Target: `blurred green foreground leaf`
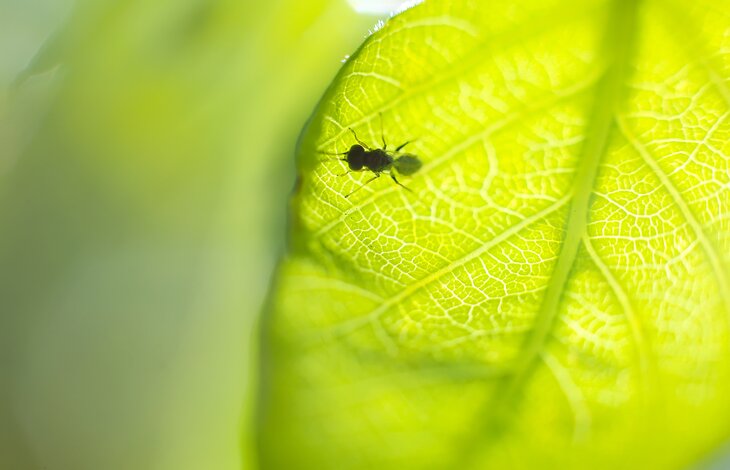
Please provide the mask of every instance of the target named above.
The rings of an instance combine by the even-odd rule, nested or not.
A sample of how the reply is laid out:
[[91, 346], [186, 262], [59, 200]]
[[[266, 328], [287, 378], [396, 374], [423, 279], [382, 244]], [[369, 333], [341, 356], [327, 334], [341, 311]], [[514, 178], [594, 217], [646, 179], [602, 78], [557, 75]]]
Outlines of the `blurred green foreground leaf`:
[[[730, 435], [730, 137], [730, 9], [726, 2], [635, 1], [623, 0], [488, 2], [430, 0], [395, 17], [367, 40], [339, 74], [322, 101], [299, 147], [300, 185], [293, 201], [291, 252], [281, 265], [268, 317], [260, 444], [264, 464], [283, 468], [682, 468], [714, 449]], [[346, 172], [343, 162], [324, 162], [320, 152], [344, 152], [356, 142], [348, 127], [373, 148], [381, 146], [381, 113], [384, 137], [390, 145], [416, 140], [406, 149], [423, 159], [423, 170], [404, 182], [413, 192], [404, 191], [385, 176], [344, 198], [372, 175]]]
[[[302, 124], [316, 104], [317, 94], [334, 77], [342, 57], [359, 44], [374, 18], [358, 14], [343, 0], [273, 0], [268, 2], [215, 0], [76, 0], [66, 22], [59, 18], [63, 0], [0, 2], [0, 286], [0, 470], [237, 470], [254, 467], [252, 418], [258, 348], [254, 326], [281, 243], [285, 201], [294, 177], [289, 161]], [[23, 19], [53, 18], [58, 30], [30, 60], [53, 28], [39, 28], [38, 39], [23, 46]], [[13, 87], [5, 86], [27, 65]]]

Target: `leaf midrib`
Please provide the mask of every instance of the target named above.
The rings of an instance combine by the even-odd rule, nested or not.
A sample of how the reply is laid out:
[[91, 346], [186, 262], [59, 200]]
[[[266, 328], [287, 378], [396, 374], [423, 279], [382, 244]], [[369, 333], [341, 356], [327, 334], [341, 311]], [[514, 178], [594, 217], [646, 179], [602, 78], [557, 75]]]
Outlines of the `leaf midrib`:
[[[565, 236], [553, 272], [546, 288], [544, 297], [535, 318], [534, 327], [525, 340], [513, 372], [483, 409], [478, 422], [483, 432], [474, 433], [475, 437], [485, 435], [490, 428], [500, 434], [507, 427], [511, 412], [536, 367], [547, 344], [557, 319], [566, 284], [569, 280], [588, 224], [590, 204], [599, 168], [607, 153], [610, 135], [616, 124], [616, 110], [623, 100], [626, 80], [635, 42], [639, 0], [614, 0], [611, 14], [607, 23], [601, 50], [597, 54], [608, 54], [610, 58], [606, 71], [596, 86], [596, 95], [586, 128], [586, 139], [579, 155], [571, 196], [571, 206], [565, 227]], [[468, 441], [463, 452], [459, 452], [464, 467], [468, 467], [483, 442], [478, 439]]]
[[565, 237], [541, 306], [537, 314], [533, 333], [528, 336], [525, 343], [523, 358], [515, 376], [514, 388], [519, 389], [537, 360], [555, 323], [565, 287], [576, 259], [588, 223], [590, 203], [600, 165], [606, 155], [611, 132], [615, 125], [616, 109], [622, 101], [627, 71], [632, 55], [638, 10], [639, 0], [615, 0], [614, 9], [609, 20], [603, 46], [605, 52], [613, 51], [611, 62], [604, 75], [597, 85], [596, 97], [587, 127], [585, 142], [578, 159], [578, 167], [574, 181], [571, 207], [565, 229]]

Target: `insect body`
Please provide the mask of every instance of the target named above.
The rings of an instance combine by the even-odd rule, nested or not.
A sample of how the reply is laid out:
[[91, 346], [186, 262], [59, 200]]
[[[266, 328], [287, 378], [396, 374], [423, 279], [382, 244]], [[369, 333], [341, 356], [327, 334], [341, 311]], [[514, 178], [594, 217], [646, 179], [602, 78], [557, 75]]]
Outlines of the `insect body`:
[[380, 177], [382, 173], [387, 172], [396, 184], [410, 191], [407, 187], [400, 183], [396, 177], [395, 173], [405, 176], [409, 176], [415, 173], [421, 168], [422, 164], [417, 156], [400, 152], [409, 142], [404, 143], [391, 152], [387, 151], [387, 145], [383, 137], [383, 147], [371, 149], [357, 137], [354, 130], [350, 129], [358, 144], [352, 145], [348, 151], [343, 153], [345, 157], [339, 159], [348, 163], [349, 172], [370, 171], [375, 175], [344, 197], [348, 197], [372, 181]]

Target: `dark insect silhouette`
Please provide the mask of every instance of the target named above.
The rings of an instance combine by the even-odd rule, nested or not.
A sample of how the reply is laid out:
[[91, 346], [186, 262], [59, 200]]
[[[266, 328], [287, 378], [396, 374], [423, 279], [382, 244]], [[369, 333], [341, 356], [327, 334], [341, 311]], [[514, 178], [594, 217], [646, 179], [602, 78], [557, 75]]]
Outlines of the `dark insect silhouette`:
[[369, 171], [375, 174], [357, 188], [345, 196], [347, 198], [386, 172], [390, 175], [393, 181], [408, 191], [412, 191], [397, 180], [395, 173], [405, 176], [413, 175], [421, 168], [422, 164], [419, 158], [415, 155], [400, 152], [410, 141], [404, 143], [391, 152], [387, 150], [387, 146], [382, 129], [382, 117], [381, 119], [381, 136], [383, 144], [383, 148], [371, 148], [358, 138], [354, 130], [349, 128], [358, 143], [351, 146], [348, 151], [332, 155], [345, 156], [339, 160], [347, 162], [350, 171], [338, 176], [343, 176], [351, 172]]

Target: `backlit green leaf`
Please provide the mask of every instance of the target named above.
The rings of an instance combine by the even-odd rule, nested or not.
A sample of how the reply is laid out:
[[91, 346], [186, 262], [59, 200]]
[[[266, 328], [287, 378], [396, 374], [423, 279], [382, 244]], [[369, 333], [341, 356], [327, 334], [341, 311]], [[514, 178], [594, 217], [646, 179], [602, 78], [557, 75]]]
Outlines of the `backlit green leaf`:
[[[290, 253], [282, 262], [268, 313], [261, 419], [262, 463], [275, 468], [678, 468], [692, 463], [724, 441], [730, 433], [730, 85], [730, 8], [726, 1], [604, 0], [448, 1], [430, 0], [397, 16], [372, 35], [342, 69], [316, 111], [299, 147], [300, 183], [294, 196]], [[371, 148], [414, 141], [404, 149], [422, 159], [423, 169], [402, 181], [412, 193], [383, 176], [345, 198], [373, 175], [367, 172], [346, 173], [346, 165], [321, 153], [345, 153], [356, 141], [349, 127]]]

